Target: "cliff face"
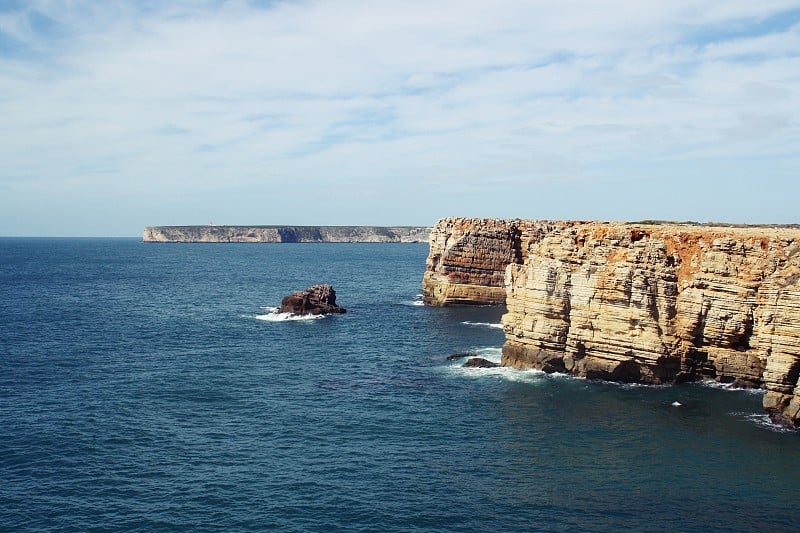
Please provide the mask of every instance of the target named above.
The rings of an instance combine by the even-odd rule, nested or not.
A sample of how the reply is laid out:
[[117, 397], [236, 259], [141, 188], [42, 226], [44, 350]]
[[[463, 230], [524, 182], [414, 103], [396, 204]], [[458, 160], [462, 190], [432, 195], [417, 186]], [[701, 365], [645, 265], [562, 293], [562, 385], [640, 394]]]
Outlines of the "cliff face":
[[204, 242], [209, 243], [232, 242], [274, 243], [299, 242], [428, 242], [430, 227], [385, 227], [363, 226], [210, 226], [164, 226], [146, 227], [143, 232], [143, 242]]
[[[507, 340], [503, 348], [503, 365], [566, 372], [586, 377], [629, 382], [660, 383], [707, 378], [767, 389], [763, 404], [774, 416], [791, 425], [800, 421], [800, 230], [788, 228], [583, 223], [575, 222], [516, 222], [451, 219], [438, 223], [432, 234], [425, 295], [445, 295], [442, 299], [427, 298], [428, 303], [455, 303], [452, 279], [492, 283], [485, 293], [473, 289], [472, 295], [494, 294], [501, 261], [509, 257], [503, 282], [508, 312], [502, 317]], [[498, 229], [510, 225], [521, 228], [520, 246], [503, 255], [498, 244]], [[441, 235], [451, 227], [455, 230], [448, 239]], [[473, 262], [465, 260], [474, 246]], [[448, 270], [454, 264], [463, 270]], [[487, 238], [480, 237], [485, 226]]]
[[430, 250], [422, 283], [423, 301], [428, 304], [442, 306], [454, 304], [502, 304], [507, 300], [504, 282], [506, 267], [512, 263], [522, 263], [529, 245], [555, 229], [555, 223], [544, 221], [532, 221], [466, 218], [446, 218], [438, 221], [430, 233]]

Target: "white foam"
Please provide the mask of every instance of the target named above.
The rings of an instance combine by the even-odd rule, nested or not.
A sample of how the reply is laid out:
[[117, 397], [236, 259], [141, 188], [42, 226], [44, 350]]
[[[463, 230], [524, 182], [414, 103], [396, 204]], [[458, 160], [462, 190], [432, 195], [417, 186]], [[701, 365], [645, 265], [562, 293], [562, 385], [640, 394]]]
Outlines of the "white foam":
[[760, 427], [779, 433], [796, 433], [796, 431], [773, 422], [770, 418], [768, 414], [758, 414], [752, 413], [748, 414], [742, 413], [731, 413], [734, 415], [743, 416], [747, 421], [755, 424]]
[[[452, 377], [475, 379], [494, 379], [517, 382], [533, 383], [539, 382], [548, 376], [544, 372], [537, 370], [520, 370], [509, 367], [481, 368], [463, 368], [464, 358], [450, 361], [448, 365], [439, 369]], [[502, 348], [492, 346], [474, 348], [464, 351], [477, 357], [499, 364], [502, 356]]]
[[401, 301], [400, 303], [401, 305], [410, 306], [424, 306], [423, 295], [421, 294], [417, 294], [414, 298], [413, 300], [409, 300]]
[[549, 378], [554, 379], [561, 379], [577, 381], [589, 381], [585, 377], [571, 374], [562, 372], [553, 372], [549, 373], [545, 373]]
[[533, 383], [539, 382], [548, 377], [544, 372], [536, 370], [519, 370], [509, 367], [481, 368], [464, 368], [462, 361], [444, 368], [444, 372], [454, 377], [473, 379], [493, 379], [516, 382]]
[[273, 322], [302, 321], [306, 321], [323, 319], [326, 315], [298, 315], [291, 313], [280, 313], [278, 307], [263, 307], [261, 308], [270, 311], [265, 314], [255, 315], [254, 318], [258, 320]]
[[620, 388], [631, 389], [642, 388], [649, 389], [670, 388], [674, 386], [672, 383], [652, 384], [654, 383], [629, 383], [619, 382], [607, 380], [596, 380], [597, 382], [606, 384], [610, 385], [619, 386]]
[[681, 407], [682, 405], [681, 403], [677, 401], [674, 401], [670, 404], [674, 407]]
[[469, 353], [473, 353], [477, 356], [481, 357], [485, 359], [498, 364], [501, 362], [502, 354], [502, 347], [478, 347], [468, 351]]
[[467, 321], [463, 321], [462, 324], [473, 326], [477, 326], [493, 328], [502, 329], [503, 327], [502, 323], [495, 323], [479, 322]]
[[702, 386], [715, 389], [728, 391], [748, 393], [748, 394], [763, 395], [766, 391], [763, 389], [737, 387], [730, 383], [723, 383], [713, 380], [704, 380], [699, 382]]

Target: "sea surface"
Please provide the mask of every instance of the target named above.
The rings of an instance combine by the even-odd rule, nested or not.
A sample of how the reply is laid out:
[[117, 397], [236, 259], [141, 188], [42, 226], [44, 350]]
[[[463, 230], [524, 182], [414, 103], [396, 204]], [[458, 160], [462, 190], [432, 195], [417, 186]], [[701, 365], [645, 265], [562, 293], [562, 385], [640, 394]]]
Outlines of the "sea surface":
[[[499, 326], [502, 309], [490, 307], [433, 308], [421, 305], [419, 293], [428, 245], [420, 244], [148, 244], [135, 239], [0, 239], [0, 531], [620, 531], [793, 531], [800, 522], [800, 435], [770, 426], [760, 407], [761, 394], [704, 385], [665, 387], [625, 386], [509, 369], [465, 369], [446, 355], [468, 351], [499, 362], [503, 334]], [[275, 312], [282, 296], [316, 283], [331, 283], [348, 314], [295, 321]]]

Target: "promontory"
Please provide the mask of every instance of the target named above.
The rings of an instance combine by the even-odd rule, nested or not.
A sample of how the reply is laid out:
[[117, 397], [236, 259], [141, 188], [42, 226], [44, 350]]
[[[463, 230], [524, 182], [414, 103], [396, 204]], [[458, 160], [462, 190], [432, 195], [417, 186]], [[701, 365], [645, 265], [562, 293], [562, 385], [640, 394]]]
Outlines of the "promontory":
[[431, 232], [430, 251], [423, 280], [423, 301], [432, 305], [505, 303], [507, 311], [502, 320], [506, 338], [503, 348], [502, 365], [523, 369], [531, 368], [606, 380], [655, 384], [709, 379], [738, 386], [767, 389], [762, 403], [775, 421], [790, 426], [800, 426], [800, 228], [795, 226], [744, 226], [658, 222], [624, 223], [447, 218], [439, 221]]
[[395, 227], [369, 226], [239, 226], [220, 225], [208, 225], [204, 226], [160, 226], [146, 227], [143, 232], [143, 242], [198, 243], [290, 243], [311, 242], [316, 243], [329, 242], [333, 243], [356, 242], [428, 242], [430, 227], [399, 226]]

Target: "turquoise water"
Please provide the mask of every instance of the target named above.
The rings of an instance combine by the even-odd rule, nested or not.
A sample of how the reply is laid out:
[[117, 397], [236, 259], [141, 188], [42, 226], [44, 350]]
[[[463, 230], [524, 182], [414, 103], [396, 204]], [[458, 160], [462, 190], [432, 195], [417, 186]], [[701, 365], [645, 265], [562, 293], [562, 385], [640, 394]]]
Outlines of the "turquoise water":
[[[697, 385], [673, 387], [623, 386], [507, 369], [463, 369], [445, 356], [467, 350], [498, 361], [503, 338], [496, 307], [430, 309], [417, 302], [428, 246], [387, 244], [145, 244], [133, 239], [0, 239], [0, 530], [71, 531], [106, 530], [468, 531], [567, 530], [793, 530], [800, 519], [795, 486], [800, 466], [800, 436], [770, 427], [762, 413], [759, 394]], [[272, 309], [285, 294], [315, 283], [331, 283], [348, 313], [316, 320], [285, 320]]]

